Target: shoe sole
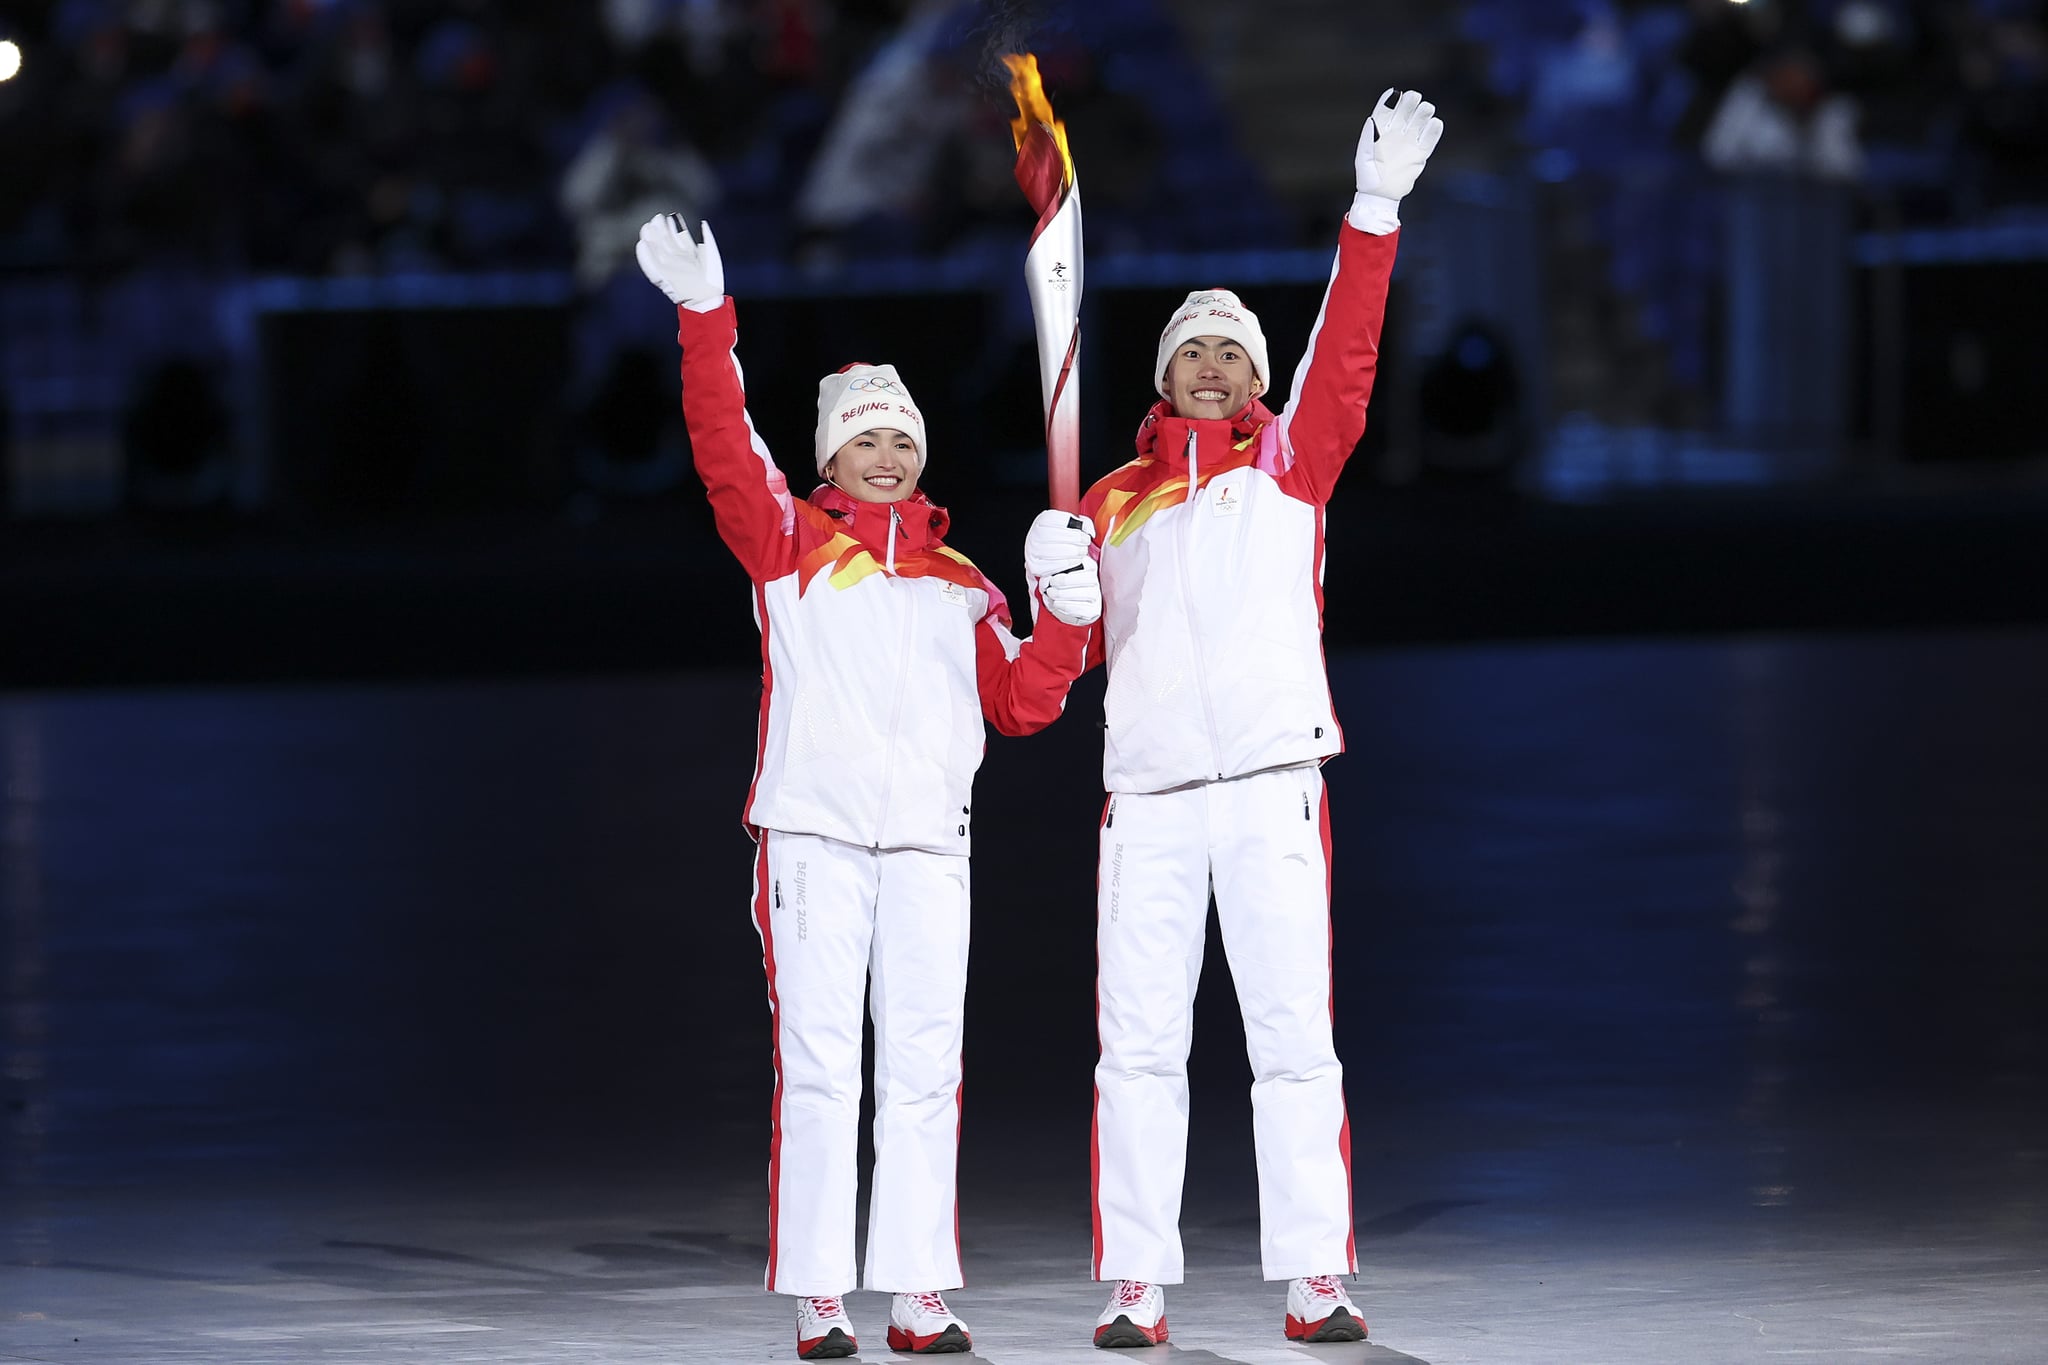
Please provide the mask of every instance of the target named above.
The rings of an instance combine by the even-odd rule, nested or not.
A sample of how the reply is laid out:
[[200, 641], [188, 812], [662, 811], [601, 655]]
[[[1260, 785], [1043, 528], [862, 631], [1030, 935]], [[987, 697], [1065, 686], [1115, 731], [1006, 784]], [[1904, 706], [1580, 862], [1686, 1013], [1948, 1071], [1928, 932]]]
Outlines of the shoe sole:
[[887, 1343], [893, 1351], [921, 1354], [963, 1353], [971, 1350], [971, 1337], [956, 1324], [949, 1324], [943, 1332], [927, 1337], [920, 1337], [892, 1325], [887, 1330]]
[[1120, 1315], [1111, 1323], [1097, 1327], [1094, 1343], [1097, 1348], [1108, 1349], [1145, 1348], [1168, 1341], [1167, 1321], [1162, 1317], [1156, 1328], [1149, 1331], [1132, 1323], [1127, 1315]]
[[798, 1355], [800, 1359], [811, 1360], [837, 1359], [853, 1356], [857, 1351], [857, 1343], [841, 1329], [835, 1327], [823, 1338], [817, 1339], [807, 1350], [799, 1343]]
[[1287, 1339], [1313, 1344], [1364, 1341], [1368, 1335], [1367, 1325], [1340, 1306], [1329, 1317], [1312, 1324], [1305, 1323], [1290, 1314], [1286, 1318], [1284, 1333]]

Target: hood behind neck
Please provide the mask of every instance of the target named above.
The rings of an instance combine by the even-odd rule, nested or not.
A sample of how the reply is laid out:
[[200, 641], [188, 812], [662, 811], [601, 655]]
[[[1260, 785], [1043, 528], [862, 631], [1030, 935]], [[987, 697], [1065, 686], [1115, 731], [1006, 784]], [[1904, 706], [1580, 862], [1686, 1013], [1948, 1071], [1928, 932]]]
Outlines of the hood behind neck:
[[919, 490], [896, 502], [880, 503], [857, 500], [830, 483], [820, 483], [809, 496], [808, 501], [840, 522], [849, 533], [872, 549], [886, 545], [891, 510], [900, 515], [896, 538], [897, 549], [921, 550], [942, 539], [950, 524], [950, 514]]
[[1259, 398], [1254, 397], [1237, 414], [1226, 420], [1184, 418], [1176, 415], [1170, 404], [1163, 399], [1155, 402], [1142, 421], [1134, 439], [1140, 457], [1152, 457], [1158, 454], [1157, 446], [1163, 432], [1211, 429], [1227, 429], [1232, 439], [1242, 439], [1253, 435], [1275, 418]]

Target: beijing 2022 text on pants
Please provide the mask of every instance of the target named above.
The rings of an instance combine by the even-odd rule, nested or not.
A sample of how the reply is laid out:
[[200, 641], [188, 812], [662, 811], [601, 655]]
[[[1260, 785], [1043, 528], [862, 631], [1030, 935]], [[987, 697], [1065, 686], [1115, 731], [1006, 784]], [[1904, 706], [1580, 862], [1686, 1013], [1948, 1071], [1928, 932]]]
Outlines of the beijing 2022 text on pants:
[[756, 856], [753, 914], [762, 942], [774, 1031], [775, 1081], [771, 1142], [767, 1290], [802, 1296], [841, 1295], [854, 1288], [857, 1125], [862, 1079], [863, 996], [870, 993], [876, 1036], [875, 1152], [864, 1278], [867, 1289], [896, 1292], [950, 1289], [962, 1285], [955, 1206], [964, 993], [969, 941], [969, 859], [915, 850], [873, 850], [833, 839], [766, 830]]
[[1244, 1023], [1250, 1062], [1260, 1205], [1262, 1270], [1266, 1280], [1354, 1272], [1349, 1129], [1333, 1035], [1333, 943], [1328, 891], [1329, 829], [1324, 783], [1318, 768], [1298, 766], [1154, 794], [1114, 794], [1104, 808], [1098, 880], [1098, 1063], [1093, 1147], [1094, 1278], [1175, 1284], [1185, 1277], [1179, 1226], [1188, 1133], [1187, 1063], [1211, 889]]

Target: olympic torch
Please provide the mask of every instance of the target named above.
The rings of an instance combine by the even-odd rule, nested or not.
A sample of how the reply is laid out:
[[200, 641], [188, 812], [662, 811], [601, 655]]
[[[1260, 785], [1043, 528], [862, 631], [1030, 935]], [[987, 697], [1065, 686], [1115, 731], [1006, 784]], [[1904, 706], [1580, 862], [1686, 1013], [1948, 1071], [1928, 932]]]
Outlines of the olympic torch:
[[1077, 511], [1080, 503], [1078, 445], [1078, 376], [1079, 318], [1083, 289], [1081, 201], [1064, 125], [1055, 119], [1041, 82], [1034, 54], [1004, 56], [1011, 74], [1010, 89], [1019, 111], [1011, 126], [1017, 151], [1015, 179], [1039, 217], [1026, 254], [1025, 269], [1034, 318], [1044, 407], [1051, 505], [1064, 511]]

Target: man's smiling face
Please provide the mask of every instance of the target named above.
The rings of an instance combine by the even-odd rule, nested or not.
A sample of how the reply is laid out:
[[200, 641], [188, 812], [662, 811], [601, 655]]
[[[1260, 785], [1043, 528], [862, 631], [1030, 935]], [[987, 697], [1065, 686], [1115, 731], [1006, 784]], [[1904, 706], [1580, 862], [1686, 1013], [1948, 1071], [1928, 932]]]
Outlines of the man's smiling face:
[[1221, 336], [1196, 337], [1182, 343], [1167, 366], [1166, 379], [1167, 398], [1177, 416], [1193, 419], [1228, 419], [1241, 411], [1264, 386], [1243, 346], [1233, 340]]

